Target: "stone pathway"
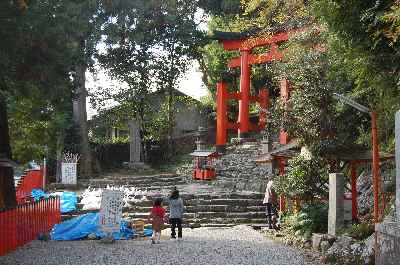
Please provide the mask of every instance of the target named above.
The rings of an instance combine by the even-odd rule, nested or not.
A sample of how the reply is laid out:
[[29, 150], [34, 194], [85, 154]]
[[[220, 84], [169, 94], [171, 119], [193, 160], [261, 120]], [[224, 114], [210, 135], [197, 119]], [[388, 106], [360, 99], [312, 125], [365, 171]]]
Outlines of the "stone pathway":
[[246, 226], [238, 226], [231, 228], [212, 228], [184, 229], [184, 241], [168, 240], [169, 230], [164, 230], [162, 244], [151, 245], [149, 241], [137, 241], [133, 240], [125, 241], [119, 241], [114, 244], [108, 245], [103, 244], [98, 241], [49, 242], [35, 241], [0, 259], [0, 265], [63, 265], [67, 264], [82, 265], [103, 264], [128, 265], [158, 265], [203, 264], [228, 265], [241, 264], [296, 265], [321, 265], [315, 262], [307, 262], [301, 253], [295, 249], [277, 244], [265, 238], [261, 234]]

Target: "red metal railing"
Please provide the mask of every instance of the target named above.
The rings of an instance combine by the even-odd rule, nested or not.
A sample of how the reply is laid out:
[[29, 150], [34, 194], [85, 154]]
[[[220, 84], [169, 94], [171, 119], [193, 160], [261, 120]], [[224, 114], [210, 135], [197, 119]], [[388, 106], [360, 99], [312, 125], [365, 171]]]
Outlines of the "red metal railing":
[[17, 203], [20, 204], [25, 203], [30, 196], [33, 189], [43, 189], [43, 169], [39, 169], [41, 170], [32, 170], [26, 171], [26, 175], [21, 176], [21, 178], [18, 183], [16, 189], [16, 193]]
[[0, 256], [4, 255], [29, 242], [38, 238], [39, 235], [50, 231], [54, 225], [61, 221], [60, 202], [59, 197], [52, 197], [50, 198], [41, 200], [37, 202], [24, 204], [17, 206], [16, 208], [0, 212]]

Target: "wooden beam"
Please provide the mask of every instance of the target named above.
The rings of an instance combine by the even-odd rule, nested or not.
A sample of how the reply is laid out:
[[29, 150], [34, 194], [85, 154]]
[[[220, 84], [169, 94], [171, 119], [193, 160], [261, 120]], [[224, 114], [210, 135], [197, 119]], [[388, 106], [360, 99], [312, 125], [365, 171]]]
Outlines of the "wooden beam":
[[234, 129], [235, 130], [239, 129], [240, 125], [240, 123], [236, 122], [238, 123], [234, 123], [228, 122], [228, 129]]
[[[263, 54], [251, 54], [249, 60], [249, 64], [251, 65], [265, 63], [276, 60], [277, 61], [282, 59], [283, 57], [283, 53], [279, 51], [271, 51], [271, 52]], [[232, 59], [228, 62], [228, 66], [229, 68], [233, 68], [240, 67], [241, 63], [241, 57], [237, 57]]]
[[236, 92], [232, 93], [229, 93], [228, 95], [228, 99], [233, 99], [240, 100], [241, 98], [241, 92]]
[[224, 40], [220, 41], [223, 45], [224, 49], [228, 51], [235, 50], [250, 50], [256, 47], [264, 46], [273, 44], [274, 43], [279, 43], [288, 40], [290, 36], [297, 32], [302, 30], [291, 30], [291, 31], [279, 33], [275, 34], [271, 36], [263, 37], [252, 38], [239, 40]]

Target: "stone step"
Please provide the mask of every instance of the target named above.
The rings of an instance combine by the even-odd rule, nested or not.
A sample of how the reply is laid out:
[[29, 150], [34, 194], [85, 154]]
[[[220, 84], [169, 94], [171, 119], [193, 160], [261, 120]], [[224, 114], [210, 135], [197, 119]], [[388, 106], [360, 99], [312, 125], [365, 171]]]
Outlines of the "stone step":
[[[238, 206], [218, 205], [202, 205], [198, 206], [185, 206], [185, 212], [189, 213], [208, 212], [262, 212], [265, 210], [265, 206]], [[124, 211], [129, 212], [140, 212], [145, 213], [150, 212], [150, 211], [152, 207], [150, 206], [131, 206], [133, 207], [124, 208]]]
[[[195, 194], [191, 193], [191, 194], [184, 193], [180, 195], [184, 201], [197, 199], [206, 200], [227, 199], [238, 199], [242, 200], [243, 199], [247, 200], [249, 199], [260, 200], [264, 198], [264, 194], [251, 192], [249, 193], [236, 193], [226, 192], [224, 193], [215, 193], [199, 194]], [[153, 199], [157, 197], [158, 196], [148, 195], [147, 197], [151, 199]]]
[[[263, 206], [262, 199], [231, 199], [227, 198], [229, 199], [215, 199], [211, 200], [199, 199], [184, 200], [184, 203], [185, 207], [190, 206], [201, 206], [218, 205], [237, 206], [241, 207], [254, 206]], [[138, 207], [152, 206], [153, 202], [150, 200], [146, 200], [139, 202], [133, 203], [132, 202], [131, 207]], [[166, 203], [163, 204], [166, 205]]]
[[82, 185], [87, 186], [97, 187], [116, 186], [125, 186], [136, 187], [138, 188], [152, 186], [181, 185], [186, 184], [186, 181], [182, 180], [166, 181], [151, 181], [147, 182], [137, 181], [125, 181], [121, 180], [113, 181], [103, 180], [99, 180], [97, 181], [93, 181], [81, 182]]
[[[194, 219], [184, 219], [182, 224], [187, 226], [190, 225], [194, 226], [195, 224], [199, 224], [203, 227], [203, 224], [209, 225], [213, 224], [215, 226], [220, 226], [230, 224], [236, 224], [234, 225], [241, 224], [249, 224], [247, 225], [254, 224], [261, 224], [266, 222], [266, 218], [257, 218], [253, 219], [243, 218], [220, 218], [210, 219], [206, 218], [200, 219], [201, 218], [198, 218]], [[132, 221], [139, 220], [143, 220], [143, 218], [138, 218], [136, 219], [128, 219]]]
[[147, 175], [130, 175], [122, 174], [120, 175], [104, 175], [100, 178], [92, 178], [95, 179], [106, 179], [110, 180], [121, 179], [135, 179], [140, 180], [153, 179], [157, 179], [172, 178], [179, 177], [179, 175], [175, 174], [165, 174]]
[[151, 182], [155, 181], [164, 182], [175, 181], [182, 180], [183, 178], [179, 176], [175, 175], [174, 176], [162, 177], [155, 177], [151, 176], [147, 177], [139, 177], [141, 178], [133, 177], [120, 177], [110, 178], [106, 177], [100, 178], [86, 179], [82, 179], [82, 181], [91, 182], [103, 181], [110, 182], [114, 181], [129, 182]]
[[124, 185], [118, 184], [120, 185], [112, 184], [97, 184], [85, 185], [85, 187], [89, 187], [98, 189], [99, 188], [105, 189], [108, 186], [112, 186], [119, 187], [123, 186], [127, 188], [135, 188], [144, 191], [154, 191], [171, 190], [177, 186], [183, 184], [176, 183], [172, 184], [170, 183], [166, 183], [157, 186], [149, 185], [137, 186], [139, 185], [130, 185], [122, 184]]
[[[261, 211], [263, 212], [238, 212], [234, 213], [230, 212], [208, 212], [188, 213], [184, 213], [183, 218], [186, 219], [211, 219], [209, 220], [220, 218], [226, 219], [226, 218], [230, 219], [235, 218], [245, 218], [249, 219], [264, 218], [265, 216], [265, 212]], [[129, 218], [130, 219], [136, 219], [140, 218], [144, 219], [148, 218], [149, 214], [148, 212], [133, 212], [135, 213], [127, 212], [129, 213], [124, 213], [124, 216]]]

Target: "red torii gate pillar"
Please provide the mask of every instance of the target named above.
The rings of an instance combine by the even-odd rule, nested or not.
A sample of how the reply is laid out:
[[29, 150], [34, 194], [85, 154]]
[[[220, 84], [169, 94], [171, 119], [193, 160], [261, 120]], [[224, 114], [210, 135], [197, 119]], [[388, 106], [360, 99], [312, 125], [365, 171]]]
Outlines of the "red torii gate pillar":
[[[251, 96], [250, 91], [250, 65], [264, 63], [276, 60], [280, 60], [284, 57], [282, 53], [278, 48], [278, 43], [286, 41], [295, 33], [300, 30], [293, 30], [285, 32], [277, 33], [271, 36], [256, 38], [234, 39], [219, 39], [226, 51], [238, 50], [240, 53], [240, 57], [231, 59], [228, 63], [229, 68], [241, 67], [240, 92], [229, 95], [227, 91], [223, 91], [227, 86], [220, 83], [217, 86], [217, 133], [216, 146], [218, 152], [223, 152], [227, 141], [227, 129], [237, 129], [239, 138], [252, 130], [259, 130], [264, 128], [266, 118], [265, 114], [260, 114], [260, 119], [259, 126], [250, 123], [249, 116], [249, 109], [250, 103], [255, 101], [260, 103], [261, 108], [266, 108], [267, 103], [263, 103], [264, 94], [269, 92], [263, 92], [257, 97]], [[239, 100], [239, 114], [238, 121], [234, 124], [230, 124], [227, 119], [226, 110], [227, 109], [226, 102], [227, 98]], [[290, 93], [290, 87], [287, 80], [283, 79], [281, 83], [281, 94], [284, 99], [288, 100]], [[270, 46], [270, 51], [264, 54], [252, 54], [252, 49], [261, 46]], [[287, 144], [289, 139], [286, 133], [282, 131], [280, 137], [281, 144]]]
[[[278, 161], [279, 173], [280, 177], [282, 177], [285, 173], [285, 167], [286, 163], [285, 158], [281, 157], [279, 157], [277, 163]], [[280, 212], [285, 212], [286, 208], [286, 200], [284, 195], [280, 195], [279, 198], [279, 208]]]
[[[280, 92], [281, 100], [283, 101], [287, 109], [287, 105], [290, 97], [291, 87], [289, 82], [286, 77], [283, 77], [280, 82]], [[281, 129], [279, 138], [280, 142], [280, 144], [288, 144], [290, 140], [287, 132], [286, 132], [282, 129]]]
[[225, 151], [225, 147], [227, 140], [228, 119], [227, 112], [227, 107], [228, 93], [227, 84], [223, 82], [221, 82], [217, 84], [217, 127], [216, 146], [217, 152], [223, 152]]
[[241, 61], [240, 65], [241, 69], [240, 90], [241, 96], [239, 102], [239, 117], [238, 122], [239, 126], [238, 135], [239, 139], [244, 134], [249, 132], [249, 119], [250, 83], [250, 71], [249, 58], [251, 50], [249, 49], [241, 49], [241, 55], [240, 59]]
[[[228, 129], [240, 129], [240, 122], [232, 123], [228, 121], [227, 104], [229, 99], [241, 100], [242, 96], [242, 93], [228, 93], [228, 86], [226, 82], [221, 82], [217, 84], [217, 131], [216, 144], [217, 152], [224, 152], [227, 140], [227, 135]], [[249, 104], [251, 102], [258, 103], [262, 109], [267, 109], [269, 102], [269, 94], [267, 89], [260, 89], [258, 96], [250, 96], [249, 94], [248, 100]], [[248, 119], [248, 130], [260, 131], [265, 127], [266, 121], [266, 113], [260, 113], [259, 121], [257, 125], [255, 124], [250, 124]], [[239, 118], [240, 121], [240, 115]]]

